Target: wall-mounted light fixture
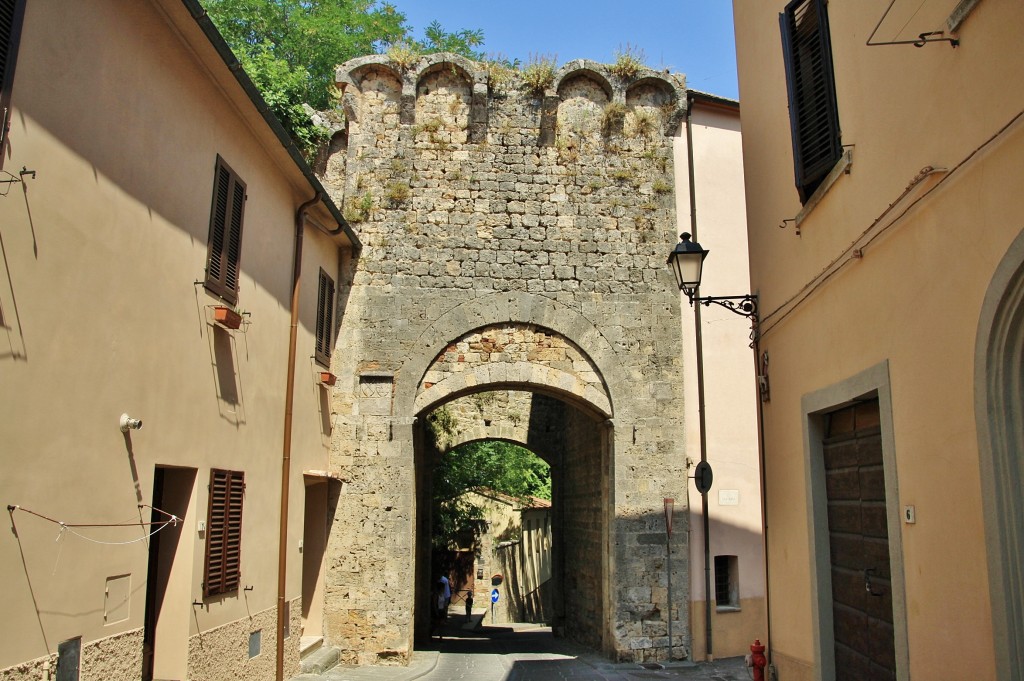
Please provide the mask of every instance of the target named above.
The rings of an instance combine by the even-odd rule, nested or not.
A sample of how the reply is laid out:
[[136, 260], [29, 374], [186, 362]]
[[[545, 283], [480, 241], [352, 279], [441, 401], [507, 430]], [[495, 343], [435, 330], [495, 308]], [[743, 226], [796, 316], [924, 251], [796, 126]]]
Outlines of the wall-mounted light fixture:
[[691, 306], [696, 302], [707, 307], [713, 303], [727, 309], [736, 314], [747, 317], [756, 323], [758, 318], [758, 299], [754, 293], [740, 296], [715, 296], [699, 297], [699, 291], [702, 275], [702, 265], [709, 252], [701, 247], [699, 243], [691, 241], [691, 235], [685, 232], [680, 235], [681, 240], [668, 257], [668, 262], [676, 278], [678, 286], [687, 296]]
[[120, 417], [119, 424], [120, 430], [126, 434], [129, 430], [137, 430], [142, 428], [142, 420], [131, 418], [127, 413], [123, 413]]

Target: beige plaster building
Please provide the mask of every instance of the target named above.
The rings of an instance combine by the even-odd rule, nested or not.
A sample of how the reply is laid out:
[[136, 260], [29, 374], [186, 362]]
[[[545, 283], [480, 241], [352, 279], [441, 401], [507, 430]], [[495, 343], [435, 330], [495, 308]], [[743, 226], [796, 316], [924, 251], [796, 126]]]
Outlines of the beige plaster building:
[[1021, 296], [1024, 285], [1024, 88], [1024, 60], [1019, 49], [1024, 4], [992, 0], [838, 3], [735, 0], [752, 286], [761, 295], [760, 370], [771, 390], [763, 412], [771, 660], [780, 679], [1020, 679], [1024, 671], [1024, 527], [1021, 407]]
[[[751, 642], [765, 632], [763, 551], [757, 437], [757, 388], [752, 376], [751, 321], [718, 306], [701, 306], [701, 316], [704, 374], [707, 459], [715, 475], [708, 502], [710, 584], [714, 592], [710, 610], [712, 654], [719, 658], [748, 654]], [[688, 92], [688, 114], [677, 137], [675, 151], [676, 175], [678, 231], [690, 231], [711, 254], [706, 264], [702, 295], [741, 295], [750, 292], [739, 105], [735, 101], [692, 90]], [[690, 515], [689, 555], [673, 557], [673, 561], [687, 559], [690, 565], [690, 634], [693, 660], [706, 659], [708, 638], [706, 625], [704, 527], [700, 495], [692, 478], [688, 487]], [[692, 468], [700, 459], [700, 444], [694, 311], [683, 298], [683, 336], [689, 340], [683, 347], [685, 399], [685, 436], [688, 465]]]
[[[3, 272], [0, 283], [0, 426], [3, 435], [0, 497], [7, 506], [9, 526], [0, 539], [0, 609], [4, 614], [0, 644], [0, 677], [11, 680], [63, 678], [104, 679], [269, 679], [297, 673], [300, 635], [318, 636], [321, 626], [328, 496], [339, 490], [325, 478], [332, 432], [322, 375], [333, 346], [335, 280], [358, 242], [284, 133], [194, 0], [148, 0], [139, 2], [37, 0], [4, 4], [15, 12], [6, 17], [2, 90], [4, 122], [0, 207]], [[217, 306], [245, 308], [240, 319], [216, 322]]]

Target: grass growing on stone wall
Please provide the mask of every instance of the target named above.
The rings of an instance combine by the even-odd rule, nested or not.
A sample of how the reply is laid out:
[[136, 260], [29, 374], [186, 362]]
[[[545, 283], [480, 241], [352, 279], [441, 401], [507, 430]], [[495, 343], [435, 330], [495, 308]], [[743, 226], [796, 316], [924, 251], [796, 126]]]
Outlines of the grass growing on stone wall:
[[626, 46], [615, 51], [616, 62], [608, 68], [612, 73], [624, 80], [630, 80], [636, 77], [640, 72], [646, 68], [646, 55], [642, 49], [636, 48], [627, 43]]
[[624, 104], [616, 102], [610, 102], [604, 108], [602, 112], [601, 123], [601, 131], [603, 136], [607, 138], [613, 134], [621, 131], [623, 123], [626, 117], [627, 109]]
[[548, 55], [537, 55], [531, 54], [522, 74], [524, 86], [528, 92], [538, 97], [543, 96], [544, 92], [553, 84], [556, 68], [556, 57]]
[[418, 62], [422, 55], [420, 51], [410, 44], [402, 42], [403, 43], [397, 43], [389, 48], [386, 53], [388, 57], [400, 70], [405, 71], [409, 69]]
[[628, 122], [628, 129], [627, 136], [635, 138], [637, 137], [650, 138], [654, 136], [658, 127], [658, 118], [656, 114], [650, 110], [645, 108], [634, 108], [631, 112]]
[[641, 158], [652, 161], [656, 168], [661, 172], [665, 172], [667, 168], [667, 158], [656, 149], [647, 149], [641, 154]]
[[501, 53], [487, 56], [481, 63], [487, 74], [489, 91], [493, 94], [506, 92], [517, 77], [519, 72], [519, 60], [510, 61]]
[[619, 167], [614, 169], [610, 173], [610, 177], [617, 182], [622, 183], [631, 182], [635, 176], [633, 169], [625, 167]]
[[573, 163], [579, 160], [579, 154], [578, 143], [576, 139], [564, 135], [556, 137], [555, 146], [558, 156], [559, 161], [563, 163]]
[[363, 196], [350, 198], [345, 204], [343, 212], [343, 216], [348, 223], [358, 223], [365, 222], [369, 217], [373, 207], [373, 196], [369, 191], [362, 195]]
[[425, 132], [432, 135], [440, 131], [442, 127], [442, 121], [438, 118], [432, 118], [422, 123], [415, 125], [412, 129], [414, 136], [418, 136], [420, 134]]
[[394, 204], [398, 204], [403, 203], [409, 199], [410, 193], [410, 187], [408, 183], [399, 181], [394, 181], [388, 184], [385, 197]]
[[660, 178], [658, 178], [653, 181], [652, 186], [652, 190], [657, 194], [669, 194], [672, 190], [672, 186], [668, 182]]

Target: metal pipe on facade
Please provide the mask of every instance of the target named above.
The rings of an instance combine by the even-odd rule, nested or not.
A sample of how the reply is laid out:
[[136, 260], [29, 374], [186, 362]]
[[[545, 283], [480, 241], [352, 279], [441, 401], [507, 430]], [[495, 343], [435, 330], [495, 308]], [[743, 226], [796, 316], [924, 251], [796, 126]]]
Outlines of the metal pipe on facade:
[[278, 569], [276, 642], [276, 681], [284, 681], [284, 634], [286, 615], [286, 584], [291, 445], [294, 396], [295, 362], [297, 351], [297, 334], [299, 319], [299, 299], [302, 264], [302, 251], [306, 212], [322, 198], [322, 193], [318, 191], [313, 198], [298, 207], [295, 219], [295, 244], [294, 248], [288, 359], [285, 400], [282, 458]]
[[[758, 433], [759, 474], [760, 495], [761, 499], [763, 568], [765, 583], [765, 621], [766, 625], [765, 648], [767, 663], [771, 664], [772, 629], [770, 585], [768, 557], [768, 525], [766, 496], [767, 491], [765, 465], [764, 426], [763, 409], [764, 399], [760, 384], [756, 387], [758, 393], [756, 414]], [[759, 339], [755, 339], [753, 345], [753, 352], [755, 377], [760, 376], [763, 370], [767, 381], [767, 371], [760, 363], [761, 353]]]
[[[707, 492], [702, 492], [701, 497], [703, 533], [704, 562], [705, 620], [705, 658], [709, 661], [713, 660], [712, 633], [710, 543]], [[697, 375], [699, 433], [701, 462], [706, 464], [707, 450], [704, 393], [703, 357], [700, 304], [696, 304], [694, 308]], [[693, 100], [692, 91], [687, 90], [686, 131], [691, 233], [695, 242], [697, 241], [696, 195], [692, 127], [692, 114]], [[694, 298], [700, 298], [699, 290], [694, 289]]]

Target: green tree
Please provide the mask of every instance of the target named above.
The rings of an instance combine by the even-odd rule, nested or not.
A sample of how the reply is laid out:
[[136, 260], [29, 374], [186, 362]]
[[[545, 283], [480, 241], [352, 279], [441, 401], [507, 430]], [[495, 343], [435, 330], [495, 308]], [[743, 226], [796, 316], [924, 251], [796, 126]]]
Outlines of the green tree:
[[434, 470], [433, 538], [436, 548], [449, 548], [468, 532], [475, 532], [483, 516], [482, 509], [466, 499], [465, 492], [485, 488], [520, 498], [535, 497], [551, 500], [551, 479], [549, 465], [526, 448], [502, 441], [491, 440], [469, 443], [446, 452]]
[[335, 67], [351, 58], [380, 52], [399, 42], [408, 43], [425, 52], [448, 50], [475, 57], [473, 48], [483, 43], [483, 32], [466, 30], [447, 33], [436, 21], [427, 28], [425, 42], [414, 41], [404, 15], [391, 4], [374, 0], [203, 0], [204, 5], [215, 24], [270, 107], [308, 158], [323, 140], [326, 131], [316, 128], [302, 108], [303, 102], [319, 110], [331, 108]]

